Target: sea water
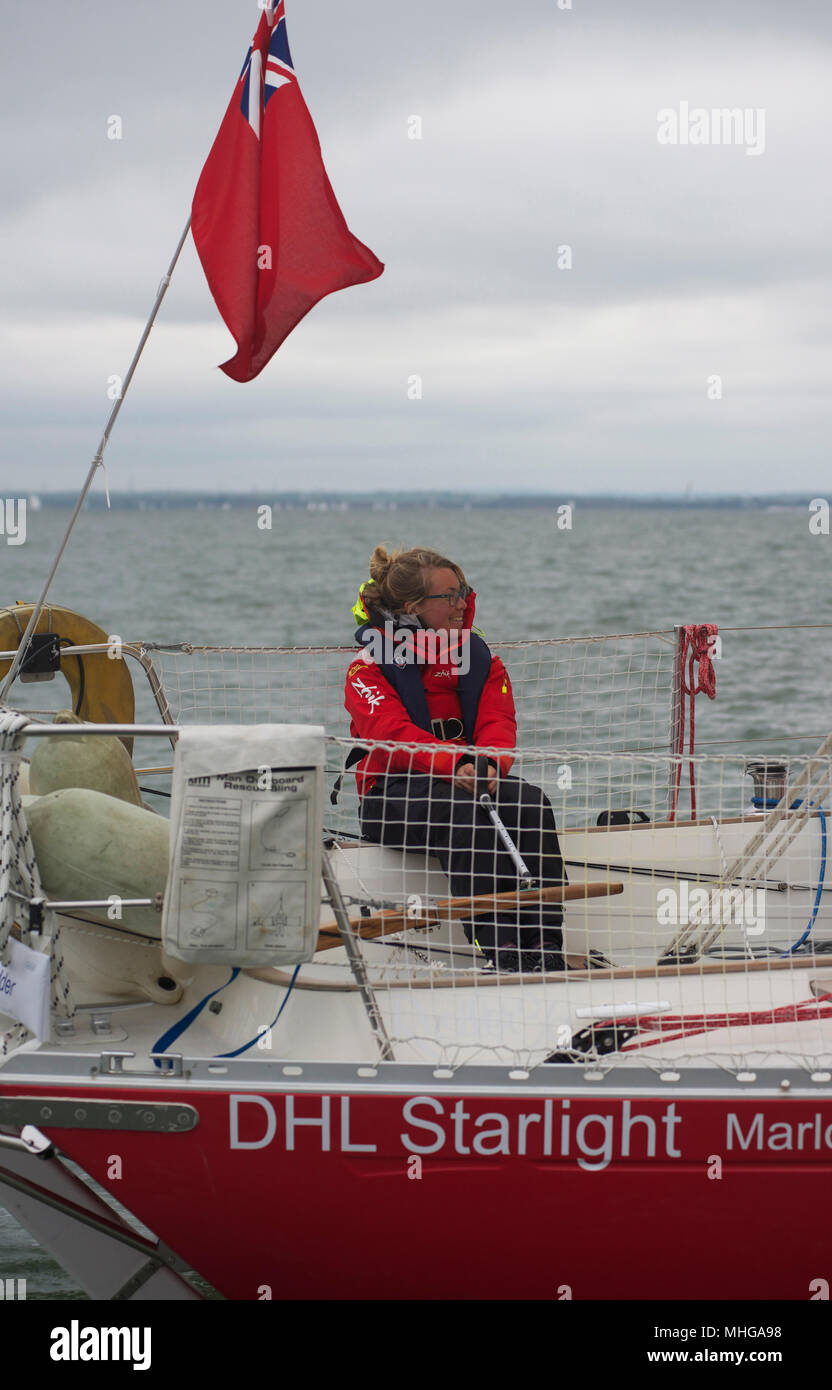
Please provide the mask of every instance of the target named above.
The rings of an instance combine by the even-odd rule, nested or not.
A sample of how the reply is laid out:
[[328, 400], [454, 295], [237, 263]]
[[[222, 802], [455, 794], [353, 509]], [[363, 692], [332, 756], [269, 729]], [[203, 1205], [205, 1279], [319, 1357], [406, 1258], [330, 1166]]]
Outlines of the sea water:
[[[808, 754], [832, 726], [832, 625], [832, 569], [832, 537], [810, 527], [810, 505], [790, 507], [576, 507], [569, 513], [552, 506], [466, 508], [278, 508], [268, 496], [225, 509], [202, 502], [187, 507], [127, 509], [115, 497], [112, 511], [87, 510], [81, 515], [51, 590], [52, 601], [75, 610], [124, 640], [272, 646], [348, 645], [354, 630], [351, 609], [374, 545], [432, 547], [459, 563], [478, 596], [478, 622], [488, 641], [665, 629], [684, 623], [717, 622], [724, 638], [717, 668], [717, 700], [697, 717], [698, 747], [721, 748], [745, 742], [754, 749], [768, 738]], [[47, 507], [27, 513], [25, 544], [0, 544], [0, 607], [36, 598], [69, 519], [69, 511]], [[82, 1293], [6, 1212], [0, 1211], [0, 1279], [25, 1280], [28, 1299], [79, 1298]]]
[[[194, 503], [193, 508], [125, 510], [115, 498], [112, 511], [86, 510], [80, 517], [51, 590], [52, 600], [89, 616], [104, 629], [130, 639], [271, 645], [336, 645], [352, 641], [351, 608], [375, 544], [437, 548], [460, 564], [478, 595], [478, 622], [491, 640], [669, 628], [675, 624], [712, 621], [728, 626], [832, 621], [832, 537], [810, 531], [810, 508], [738, 508], [575, 507], [569, 517], [559, 516], [556, 504], [546, 508], [402, 508], [380, 512], [364, 506], [341, 510], [272, 509], [270, 518], [257, 512], [268, 498], [224, 510]], [[36, 597], [68, 520], [69, 512], [46, 507], [28, 513], [25, 545], [0, 545], [0, 605]]]

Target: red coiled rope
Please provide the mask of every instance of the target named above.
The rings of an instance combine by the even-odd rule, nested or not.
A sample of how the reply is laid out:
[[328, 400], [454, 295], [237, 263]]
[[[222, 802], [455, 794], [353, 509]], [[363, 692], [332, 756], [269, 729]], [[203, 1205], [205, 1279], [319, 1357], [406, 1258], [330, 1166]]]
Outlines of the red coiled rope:
[[615, 1027], [633, 1028], [639, 1033], [656, 1033], [660, 1036], [640, 1041], [634, 1041], [619, 1050], [626, 1051], [673, 1042], [695, 1035], [733, 1027], [759, 1026], [832, 1018], [832, 1009], [829, 1004], [831, 996], [827, 993], [816, 998], [774, 1008], [734, 1013], [671, 1016], [665, 1015], [645, 1016], [629, 1019], [615, 1018]]
[[[694, 703], [696, 694], [705, 693], [709, 699], [715, 699], [716, 681], [712, 655], [718, 632], [717, 624], [707, 623], [696, 625], [687, 625], [682, 628], [680, 656], [681, 686], [682, 693], [677, 753], [680, 757], [676, 768], [674, 790], [670, 816], [672, 822], [675, 818], [679, 793], [682, 767], [681, 756], [684, 750], [685, 728], [685, 699], [689, 700], [689, 762], [691, 797], [691, 819], [696, 820], [696, 801], [694, 765], [692, 759], [695, 738]], [[698, 662], [698, 669], [694, 680], [694, 662]], [[685, 671], [686, 658], [688, 663], [687, 678]]]

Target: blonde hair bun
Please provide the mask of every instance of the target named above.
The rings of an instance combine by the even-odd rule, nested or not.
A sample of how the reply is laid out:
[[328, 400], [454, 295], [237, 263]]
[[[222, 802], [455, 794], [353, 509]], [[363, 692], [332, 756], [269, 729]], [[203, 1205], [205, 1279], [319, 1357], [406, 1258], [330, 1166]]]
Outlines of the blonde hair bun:
[[396, 556], [389, 556], [384, 545], [377, 545], [370, 560], [369, 573], [372, 580], [379, 585], [383, 582]]

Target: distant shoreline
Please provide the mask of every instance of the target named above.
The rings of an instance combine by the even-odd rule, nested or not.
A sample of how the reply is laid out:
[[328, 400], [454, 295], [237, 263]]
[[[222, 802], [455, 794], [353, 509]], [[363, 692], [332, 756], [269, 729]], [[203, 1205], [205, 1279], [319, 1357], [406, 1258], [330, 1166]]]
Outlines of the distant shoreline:
[[[239, 510], [268, 505], [275, 509], [321, 512], [420, 510], [554, 510], [566, 504], [582, 509], [766, 510], [771, 509], [806, 509], [813, 496], [824, 496], [823, 491], [813, 494], [809, 492], [753, 495], [727, 494], [723, 495], [547, 494], [403, 493], [393, 491], [368, 494], [333, 492], [268, 492], [264, 490], [255, 493], [160, 491], [134, 492], [110, 492], [113, 510]], [[75, 505], [77, 492], [41, 492], [27, 494], [31, 509], [64, 509]], [[102, 492], [89, 496], [84, 507], [91, 510], [106, 510], [106, 499]]]

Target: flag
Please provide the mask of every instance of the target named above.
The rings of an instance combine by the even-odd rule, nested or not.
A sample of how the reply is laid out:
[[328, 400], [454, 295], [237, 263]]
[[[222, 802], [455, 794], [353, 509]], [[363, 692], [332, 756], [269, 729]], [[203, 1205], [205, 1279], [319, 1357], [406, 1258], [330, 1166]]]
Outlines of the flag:
[[294, 327], [321, 298], [337, 290], [377, 278], [385, 267], [348, 229], [326, 174], [317, 134], [300, 90], [287, 41], [284, 0], [268, 0], [224, 118], [197, 185], [192, 208], [192, 233], [214, 300], [237, 345], [237, 353], [221, 367], [233, 379], [246, 382], [256, 377]]

